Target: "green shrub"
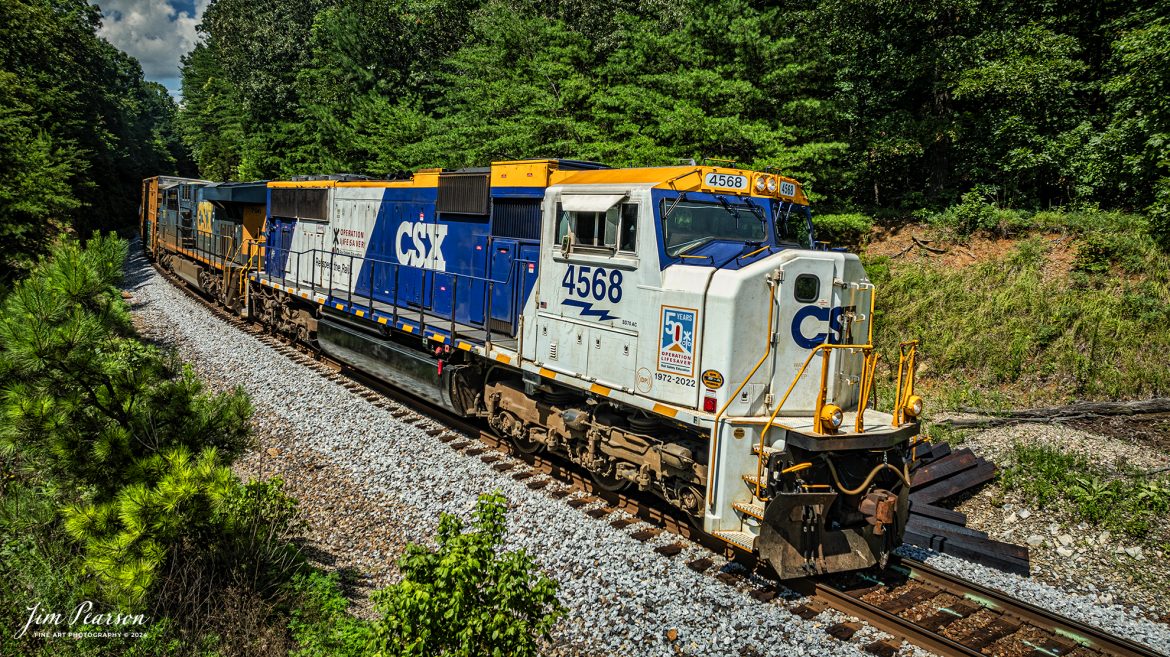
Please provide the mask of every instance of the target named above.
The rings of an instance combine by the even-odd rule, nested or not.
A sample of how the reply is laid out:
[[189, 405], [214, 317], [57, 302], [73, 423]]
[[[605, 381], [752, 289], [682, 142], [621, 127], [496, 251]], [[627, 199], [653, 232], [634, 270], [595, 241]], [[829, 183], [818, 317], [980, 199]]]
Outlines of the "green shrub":
[[1158, 182], [1155, 202], [1148, 210], [1150, 217], [1150, 234], [1161, 249], [1165, 252], [1170, 253], [1170, 178], [1163, 178]]
[[537, 654], [536, 638], [545, 637], [564, 609], [556, 597], [557, 583], [539, 573], [535, 563], [525, 551], [500, 552], [506, 529], [505, 517], [506, 501], [500, 493], [480, 496], [469, 531], [458, 517], [444, 513], [440, 520], [436, 551], [412, 544], [399, 562], [404, 580], [373, 595], [381, 618], [374, 622], [372, 646], [376, 655], [430, 656], [439, 654], [532, 656]]
[[926, 215], [927, 221], [933, 226], [952, 234], [958, 238], [964, 238], [981, 231], [1003, 236], [1010, 236], [1027, 232], [1036, 225], [1030, 213], [1020, 210], [1015, 210], [1002, 207], [997, 200], [998, 190], [994, 186], [979, 185], [962, 195], [960, 203], [951, 206], [940, 212]]
[[342, 592], [338, 574], [313, 570], [299, 575], [293, 579], [292, 588], [295, 593], [289, 627], [299, 648], [290, 654], [294, 657], [364, 657], [372, 637], [371, 624], [348, 613], [349, 601]]

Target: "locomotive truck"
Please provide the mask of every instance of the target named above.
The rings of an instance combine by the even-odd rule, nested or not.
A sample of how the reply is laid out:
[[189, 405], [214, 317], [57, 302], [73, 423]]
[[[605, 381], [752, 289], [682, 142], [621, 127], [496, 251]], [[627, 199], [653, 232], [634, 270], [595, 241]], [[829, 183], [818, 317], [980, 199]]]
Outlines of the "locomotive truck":
[[157, 177], [144, 182], [142, 231], [148, 255], [233, 311], [262, 321], [273, 330], [319, 346], [327, 355], [464, 416], [478, 416], [523, 452], [552, 451], [582, 466], [606, 490], [634, 487], [652, 492], [716, 538], [764, 557], [783, 578], [865, 568], [883, 561], [900, 542], [908, 515], [909, 468], [923, 402], [914, 392], [916, 341], [900, 345], [893, 411], [871, 409], [878, 358], [872, 339], [876, 291], [856, 255], [816, 243], [807, 199], [798, 181], [774, 173], [704, 165], [616, 169], [577, 160], [525, 160], [455, 171], [421, 170], [404, 180], [373, 180], [346, 174], [240, 184]]

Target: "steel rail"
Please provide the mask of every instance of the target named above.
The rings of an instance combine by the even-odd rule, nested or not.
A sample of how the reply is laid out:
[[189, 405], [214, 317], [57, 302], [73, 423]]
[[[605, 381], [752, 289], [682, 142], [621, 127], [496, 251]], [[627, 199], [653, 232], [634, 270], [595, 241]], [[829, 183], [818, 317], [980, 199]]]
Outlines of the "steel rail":
[[1123, 637], [1112, 635], [1100, 629], [1036, 606], [997, 590], [986, 587], [932, 567], [916, 560], [903, 558], [901, 562], [911, 579], [927, 582], [956, 594], [962, 591], [962, 596], [987, 608], [1015, 617], [1087, 648], [1118, 657], [1160, 657], [1161, 653]]
[[[977, 584], [911, 559], [903, 558], [890, 565], [888, 570], [905, 575], [906, 583], [921, 582], [943, 594], [949, 594], [996, 614], [1000, 618], [1019, 623], [1017, 628], [995, 639], [991, 643], [1010, 638], [1028, 626], [1073, 645], [1073, 649], [1083, 648], [1112, 657], [1157, 657], [1162, 654], [1153, 649], [1015, 598], [1005, 593]], [[832, 576], [810, 582], [814, 595], [833, 608], [862, 620], [900, 639], [947, 657], [974, 657], [986, 655], [983, 649], [970, 646], [944, 635], [941, 629], [935, 630], [864, 600], [859, 596], [832, 583]], [[1068, 654], [1060, 652], [1049, 652], [1033, 646], [1025, 645], [1030, 654]]]

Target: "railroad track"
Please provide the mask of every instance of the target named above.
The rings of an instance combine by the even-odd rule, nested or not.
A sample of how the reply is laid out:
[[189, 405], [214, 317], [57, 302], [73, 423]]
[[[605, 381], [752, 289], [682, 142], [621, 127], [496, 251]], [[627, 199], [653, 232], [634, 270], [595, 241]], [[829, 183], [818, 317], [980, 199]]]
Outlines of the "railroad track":
[[[715, 560], [706, 556], [686, 562], [688, 567], [748, 593], [759, 602], [782, 602], [795, 594], [805, 597], [788, 611], [809, 620], [829, 608], [858, 619], [894, 637], [864, 645], [865, 651], [883, 657], [896, 655], [904, 641], [943, 656], [1003, 655], [1009, 657], [1159, 657], [1156, 651], [909, 559], [896, 559], [883, 571], [870, 571], [803, 580], [775, 581], [756, 559], [694, 528], [682, 513], [662, 507], [652, 496], [638, 492], [614, 492], [601, 488], [569, 462], [554, 455], [525, 453], [476, 424], [328, 358], [315, 348], [270, 333], [257, 322], [231, 314], [155, 264], [158, 273], [228, 323], [260, 339], [281, 354], [318, 372], [321, 376], [343, 386], [405, 422], [422, 427], [429, 434], [470, 457], [476, 457], [534, 490], [547, 488], [547, 495], [558, 500], [580, 492], [566, 502], [597, 520], [616, 514], [610, 525], [621, 530], [644, 521], [652, 526], [628, 533], [633, 538], [644, 543], [666, 532], [681, 539], [660, 544], [655, 550], [666, 557], [678, 556], [692, 543], [739, 563], [739, 568], [714, 568]], [[862, 624], [842, 621], [825, 630], [842, 641], [850, 641]]]
[[[859, 618], [899, 639], [903, 639], [940, 655], [968, 657], [988, 655], [1052, 657], [1060, 656], [1083, 657], [1152, 657], [1160, 654], [1154, 650], [1032, 605], [913, 560], [901, 559], [880, 572], [861, 572], [819, 579], [812, 583], [814, 598], [834, 608]], [[880, 655], [893, 655], [892, 645], [873, 645], [871, 652]], [[829, 632], [850, 633], [853, 627], [830, 627]]]

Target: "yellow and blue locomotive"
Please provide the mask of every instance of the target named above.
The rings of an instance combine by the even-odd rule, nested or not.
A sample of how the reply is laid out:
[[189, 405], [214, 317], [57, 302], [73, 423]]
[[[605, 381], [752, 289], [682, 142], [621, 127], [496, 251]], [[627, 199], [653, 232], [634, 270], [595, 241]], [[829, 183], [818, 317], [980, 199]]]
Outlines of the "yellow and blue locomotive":
[[[908, 512], [908, 467], [923, 401], [914, 393], [915, 342], [902, 344], [893, 413], [869, 409], [878, 357], [872, 343], [875, 289], [855, 254], [818, 248], [805, 195], [797, 181], [772, 173], [701, 165], [620, 169], [570, 160], [529, 160], [458, 171], [421, 170], [405, 181], [337, 176], [266, 182], [262, 206], [253, 182], [239, 198], [252, 212], [234, 211], [230, 200], [207, 200], [230, 225], [211, 235], [214, 257], [194, 266], [192, 279], [239, 312], [256, 316], [274, 328], [319, 345], [323, 352], [465, 416], [478, 416], [524, 451], [552, 450], [581, 465], [605, 488], [639, 487], [680, 509], [711, 535], [766, 558], [783, 578], [855, 569], [877, 564], [900, 543]], [[198, 263], [200, 226], [195, 226], [192, 244], [165, 242], [156, 252]], [[203, 199], [218, 186], [186, 181]], [[218, 266], [220, 285], [198, 274]], [[255, 209], [263, 207], [263, 235], [257, 233]]]

